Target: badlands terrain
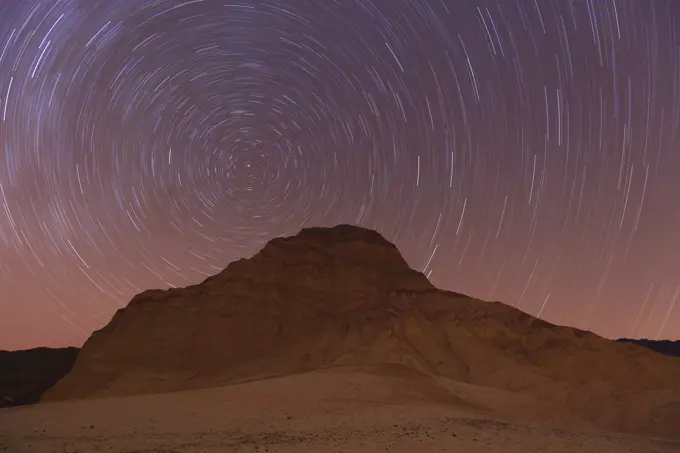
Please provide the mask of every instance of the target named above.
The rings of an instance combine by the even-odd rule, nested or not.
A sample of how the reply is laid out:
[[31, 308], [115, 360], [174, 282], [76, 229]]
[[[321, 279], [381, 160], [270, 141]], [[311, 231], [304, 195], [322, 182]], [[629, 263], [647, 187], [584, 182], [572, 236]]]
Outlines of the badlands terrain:
[[423, 274], [409, 268], [396, 247], [374, 231], [343, 225], [332, 228], [306, 228], [294, 237], [274, 239], [252, 258], [236, 261], [219, 274], [188, 288], [147, 291], [137, 296], [102, 329], [94, 333], [80, 351], [70, 372], [43, 395], [38, 405], [0, 409], [0, 452], [123, 452], [312, 451], [599, 452], [680, 452], [680, 360], [637, 345], [607, 340], [585, 331], [552, 325], [499, 302], [487, 302], [434, 288]]

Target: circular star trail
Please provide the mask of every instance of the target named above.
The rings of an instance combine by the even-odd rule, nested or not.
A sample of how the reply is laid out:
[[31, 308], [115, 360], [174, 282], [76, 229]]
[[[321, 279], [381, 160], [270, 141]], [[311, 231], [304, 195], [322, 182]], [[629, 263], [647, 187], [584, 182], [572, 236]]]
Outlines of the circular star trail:
[[47, 345], [80, 344], [142, 289], [191, 285], [224, 268], [230, 261], [254, 254], [269, 238], [296, 233], [301, 227], [350, 223], [377, 229], [396, 243], [412, 266], [424, 272], [436, 286], [505, 302], [548, 321], [588, 329], [609, 337], [680, 338], [680, 191], [678, 141], [680, 117], [680, 39], [677, 34], [680, 9], [675, 1], [597, 0], [227, 0], [7, 0], [0, 7], [0, 347], [8, 349]]

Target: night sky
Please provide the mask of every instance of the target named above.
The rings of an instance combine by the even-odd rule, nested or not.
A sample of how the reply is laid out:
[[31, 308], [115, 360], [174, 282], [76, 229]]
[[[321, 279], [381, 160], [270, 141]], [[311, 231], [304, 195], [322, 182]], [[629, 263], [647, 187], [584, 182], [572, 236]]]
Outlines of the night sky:
[[296, 234], [302, 227], [350, 223], [376, 229], [398, 246], [411, 266], [424, 272], [436, 286], [507, 303], [550, 322], [580, 327], [608, 337], [680, 338], [680, 72], [680, 3], [675, 0], [166, 0], [2, 0], [0, 8], [0, 349], [80, 344], [141, 290], [195, 284], [239, 258], [249, 257], [275, 236]]

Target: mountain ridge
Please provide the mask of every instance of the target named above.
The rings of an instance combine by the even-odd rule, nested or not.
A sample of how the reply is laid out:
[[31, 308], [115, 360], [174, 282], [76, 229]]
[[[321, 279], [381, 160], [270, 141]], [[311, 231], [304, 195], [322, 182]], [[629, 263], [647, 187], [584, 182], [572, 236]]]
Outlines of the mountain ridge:
[[635, 344], [665, 355], [675, 357], [680, 357], [680, 340], [652, 340], [644, 338], [639, 339], [621, 338], [616, 340], [617, 342]]
[[37, 403], [45, 391], [50, 388], [59, 380], [70, 371], [79, 352], [79, 348], [53, 348], [40, 347], [31, 349], [18, 351], [0, 351], [0, 403], [0, 407], [11, 407]]

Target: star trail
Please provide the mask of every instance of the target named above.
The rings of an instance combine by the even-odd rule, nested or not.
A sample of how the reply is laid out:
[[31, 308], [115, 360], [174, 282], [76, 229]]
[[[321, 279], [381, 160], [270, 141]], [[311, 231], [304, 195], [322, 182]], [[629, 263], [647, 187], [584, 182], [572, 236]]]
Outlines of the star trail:
[[507, 303], [547, 321], [587, 329], [608, 337], [680, 338], [680, 154], [677, 150], [680, 125], [680, 3], [670, 0], [143, 0], [5, 0], [0, 7], [0, 349], [80, 344], [141, 290], [195, 284], [237, 259], [252, 255], [272, 237], [297, 233], [301, 227], [351, 223], [376, 229], [396, 243], [411, 266], [424, 272], [436, 286]]

